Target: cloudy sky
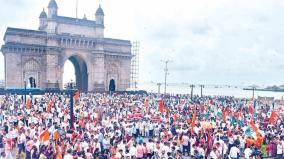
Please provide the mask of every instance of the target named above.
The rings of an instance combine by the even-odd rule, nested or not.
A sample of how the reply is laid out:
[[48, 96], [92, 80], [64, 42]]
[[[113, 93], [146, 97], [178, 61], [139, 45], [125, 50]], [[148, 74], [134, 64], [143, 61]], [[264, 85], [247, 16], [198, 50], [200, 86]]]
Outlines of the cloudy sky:
[[[164, 65], [160, 60], [171, 59], [172, 61], [169, 65], [170, 74], [168, 80], [173, 83], [185, 82], [189, 83], [222, 84], [244, 85], [255, 84], [262, 85], [283, 84], [284, 72], [284, 0], [278, 0], [163, 0], [79, 0], [79, 9], [78, 14], [81, 18], [85, 13], [88, 19], [94, 19], [94, 14], [100, 2], [105, 12], [105, 36], [114, 38], [128, 39], [132, 41], [138, 40], [141, 44], [140, 51], [140, 82], [162, 82], [164, 74], [163, 69]], [[47, 7], [49, 0], [0, 0], [0, 35], [2, 38], [8, 26], [24, 28], [37, 29], [38, 25], [38, 17], [43, 7]], [[76, 0], [57, 0], [59, 8], [59, 15], [70, 16], [75, 16], [75, 8]], [[3, 56], [0, 54], [0, 79], [4, 78], [4, 64]], [[3, 39], [0, 44], [3, 45]]]

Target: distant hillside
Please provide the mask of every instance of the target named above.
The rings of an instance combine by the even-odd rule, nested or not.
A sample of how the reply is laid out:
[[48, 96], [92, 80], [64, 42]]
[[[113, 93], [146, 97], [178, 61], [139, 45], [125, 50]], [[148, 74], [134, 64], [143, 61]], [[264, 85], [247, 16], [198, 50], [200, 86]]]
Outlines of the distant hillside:
[[262, 88], [254, 87], [244, 88], [244, 90], [253, 90], [253, 89], [257, 91], [265, 91], [280, 92], [284, 92], [284, 85], [279, 85], [281, 86], [272, 85], [274, 86], [267, 86], [266, 88]]

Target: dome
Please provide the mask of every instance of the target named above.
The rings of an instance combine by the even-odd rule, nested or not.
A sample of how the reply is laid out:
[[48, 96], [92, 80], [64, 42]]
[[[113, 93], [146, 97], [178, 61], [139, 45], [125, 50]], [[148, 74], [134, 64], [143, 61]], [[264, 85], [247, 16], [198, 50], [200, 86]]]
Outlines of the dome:
[[39, 18], [47, 18], [47, 15], [44, 9], [43, 10], [40, 15]]
[[57, 9], [58, 8], [57, 4], [55, 0], [50, 0], [48, 7], [49, 8], [56, 8]]
[[101, 5], [99, 5], [99, 8], [97, 10], [95, 15], [103, 15], [104, 17], [104, 13], [101, 7]]

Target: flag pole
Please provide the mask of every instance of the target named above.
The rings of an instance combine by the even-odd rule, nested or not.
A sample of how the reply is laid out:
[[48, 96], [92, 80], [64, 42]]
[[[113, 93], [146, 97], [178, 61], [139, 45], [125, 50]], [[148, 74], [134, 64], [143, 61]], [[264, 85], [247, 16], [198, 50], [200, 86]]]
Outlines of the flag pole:
[[78, 0], [76, 0], [76, 20], [78, 17]]

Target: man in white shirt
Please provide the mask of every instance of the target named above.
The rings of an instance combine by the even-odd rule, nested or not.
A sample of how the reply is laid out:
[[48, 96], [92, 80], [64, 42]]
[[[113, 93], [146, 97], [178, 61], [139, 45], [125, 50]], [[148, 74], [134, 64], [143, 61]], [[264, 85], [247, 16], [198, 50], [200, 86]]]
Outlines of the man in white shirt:
[[240, 151], [238, 147], [235, 145], [230, 149], [230, 151], [229, 155], [231, 159], [237, 159], [239, 155]]
[[155, 145], [152, 140], [153, 139], [148, 139], [150, 140], [146, 143], [147, 151], [147, 156], [148, 158], [152, 158], [152, 157], [154, 154]]
[[281, 141], [279, 141], [277, 145], [277, 154], [276, 158], [279, 159], [277, 158], [282, 159], [283, 155], [283, 148], [284, 148]]
[[183, 135], [182, 138], [182, 142], [183, 150], [182, 148], [183, 152], [184, 156], [186, 152], [187, 153], [188, 153], [189, 156], [190, 154], [190, 139], [188, 135]]
[[246, 159], [250, 159], [251, 154], [252, 156], [252, 151], [250, 147], [247, 147], [244, 151], [244, 158]]

